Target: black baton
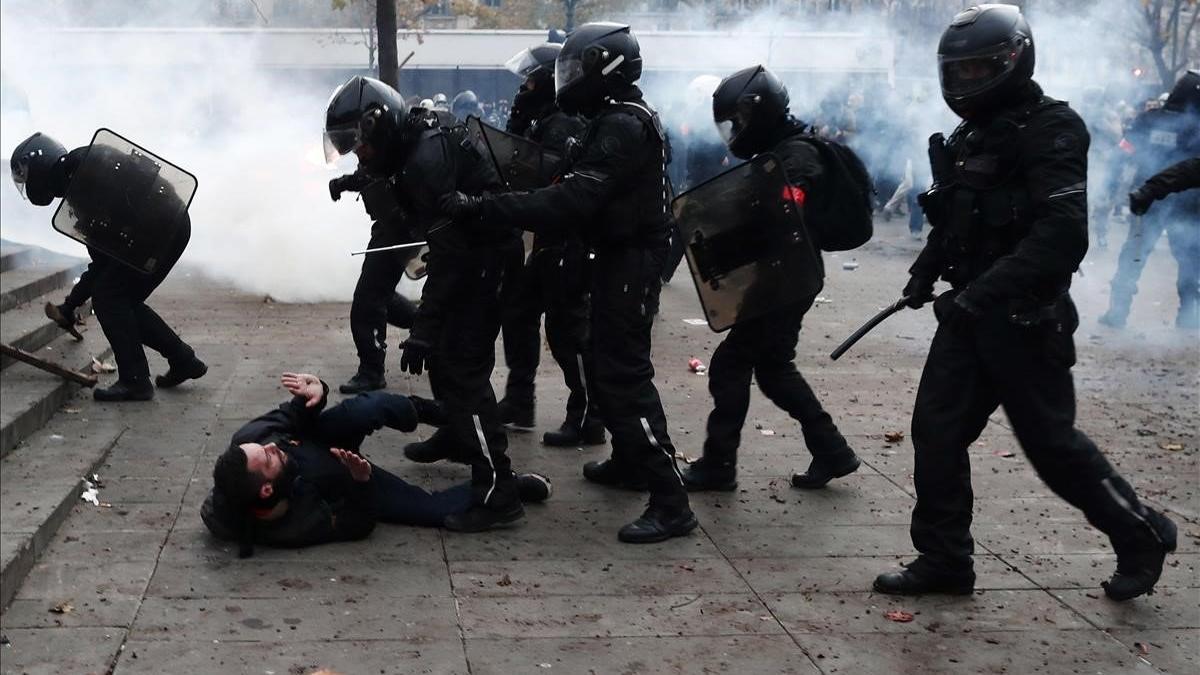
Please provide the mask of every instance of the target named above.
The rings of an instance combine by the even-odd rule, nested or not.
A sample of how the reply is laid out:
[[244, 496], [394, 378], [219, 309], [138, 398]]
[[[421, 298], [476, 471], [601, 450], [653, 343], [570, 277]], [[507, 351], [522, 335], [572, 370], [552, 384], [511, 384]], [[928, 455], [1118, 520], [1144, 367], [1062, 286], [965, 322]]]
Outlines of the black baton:
[[869, 332], [882, 322], [892, 315], [907, 307], [910, 298], [905, 296], [875, 315], [838, 346], [830, 355], [832, 360], [837, 360], [856, 343]]

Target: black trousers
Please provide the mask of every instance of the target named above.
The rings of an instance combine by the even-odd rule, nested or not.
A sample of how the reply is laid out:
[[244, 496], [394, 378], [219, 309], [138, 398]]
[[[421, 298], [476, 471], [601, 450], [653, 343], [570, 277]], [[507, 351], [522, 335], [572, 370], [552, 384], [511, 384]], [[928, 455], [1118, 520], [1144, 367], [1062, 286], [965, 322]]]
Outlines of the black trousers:
[[796, 347], [804, 314], [812, 307], [815, 296], [766, 316], [735, 325], [714, 352], [708, 373], [709, 387], [714, 407], [708, 418], [704, 457], [719, 464], [734, 463], [749, 405], [751, 378], [755, 378], [764, 395], [800, 423], [807, 447], [814, 457], [834, 459], [851, 451], [848, 444], [795, 365]]
[[511, 251], [489, 251], [472, 260], [461, 258], [453, 262], [461, 267], [460, 284], [456, 289], [429, 365], [430, 384], [435, 397], [444, 404], [448, 422], [438, 433], [448, 435], [447, 441], [465, 450], [470, 459], [474, 503], [499, 509], [519, 499], [507, 454], [507, 438], [499, 420], [496, 401], [490, 379], [495, 363], [495, 343], [500, 331], [501, 317], [500, 295], [506, 266], [511, 264], [511, 255], [520, 255], [519, 248]]
[[[412, 318], [411, 304], [397, 295], [395, 290], [403, 275], [406, 265], [418, 251], [417, 247], [365, 254], [359, 278], [354, 291], [350, 313], [351, 332], [359, 360], [359, 372], [382, 376], [385, 368], [386, 345], [386, 331], [390, 317], [394, 323], [407, 320], [410, 327]], [[368, 248], [384, 247], [408, 242], [409, 238], [403, 229], [393, 224], [378, 221], [373, 224]]]
[[194, 358], [194, 352], [160, 316], [145, 302], [166, 277], [183, 253], [190, 239], [190, 223], [184, 222], [153, 274], [144, 275], [98, 251], [89, 249], [92, 261], [64, 303], [73, 310], [85, 301], [90, 292], [95, 314], [103, 332], [112, 347], [120, 381], [140, 385], [149, 381], [149, 367], [143, 346], [150, 347], [167, 359], [170, 364], [182, 364]]
[[[1110, 537], [1115, 550], [1142, 545], [1153, 538], [1136, 494], [1088, 437], [1075, 428], [1075, 394], [1070, 369], [1076, 359], [1072, 333], [1078, 322], [1071, 301], [1064, 296], [1061, 315], [1068, 317], [1060, 332], [1051, 324], [1024, 328], [1011, 323], [1002, 312], [982, 317], [963, 329], [940, 324], [935, 334], [920, 382], [912, 422], [917, 500], [911, 524], [911, 537], [924, 562], [945, 572], [970, 571], [973, 542], [970, 532], [973, 502], [968, 447], [977, 439], [998, 406], [1003, 406], [1019, 443], [1041, 479], [1058, 495], [1083, 512], [1089, 522]], [[938, 313], [954, 296], [946, 292], [934, 305]]]
[[541, 348], [540, 330], [542, 315], [545, 314], [545, 330], [551, 353], [563, 374], [569, 393], [566, 409], [566, 424], [580, 426], [588, 419], [599, 420], [598, 405], [590, 391], [594, 386], [593, 360], [589, 336], [590, 303], [588, 294], [587, 253], [580, 247], [572, 245], [540, 248], [535, 250], [528, 261], [521, 265], [514, 265], [506, 279], [504, 298], [503, 333], [505, 358], [509, 369], [505, 397], [515, 405], [532, 407], [535, 395], [534, 384]]
[[675, 449], [669, 435], [665, 415], [658, 392], [653, 383], [654, 370], [650, 357], [653, 314], [657, 309], [665, 251], [633, 247], [605, 247], [597, 250], [592, 287], [591, 331], [597, 394], [606, 427], [612, 435], [612, 457], [614, 461], [644, 475], [649, 485], [651, 505], [674, 510], [688, 508], [688, 498], [675, 458]]

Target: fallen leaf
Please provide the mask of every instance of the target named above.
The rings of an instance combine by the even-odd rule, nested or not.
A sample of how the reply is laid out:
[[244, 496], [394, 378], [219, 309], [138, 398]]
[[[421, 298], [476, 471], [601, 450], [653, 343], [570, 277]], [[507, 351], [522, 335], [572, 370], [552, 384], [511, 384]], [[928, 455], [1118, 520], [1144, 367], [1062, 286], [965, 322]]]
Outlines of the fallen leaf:
[[887, 442], [892, 443], [899, 443], [904, 439], [905, 435], [903, 431], [888, 431], [890, 432], [885, 432], [884, 437]]
[[899, 610], [890, 610], [884, 613], [884, 615], [888, 620], [895, 622], [905, 623], [913, 621], [914, 615], [910, 612]]
[[65, 601], [56, 605], [48, 610], [52, 613], [61, 614], [69, 614], [73, 612], [74, 608], [70, 601]]
[[79, 408], [65, 407], [61, 411], [67, 414], [77, 414], [81, 412]]
[[1184, 449], [1184, 445], [1182, 443], [1170, 442], [1163, 442], [1158, 445], [1161, 449], [1169, 451], [1181, 451]]

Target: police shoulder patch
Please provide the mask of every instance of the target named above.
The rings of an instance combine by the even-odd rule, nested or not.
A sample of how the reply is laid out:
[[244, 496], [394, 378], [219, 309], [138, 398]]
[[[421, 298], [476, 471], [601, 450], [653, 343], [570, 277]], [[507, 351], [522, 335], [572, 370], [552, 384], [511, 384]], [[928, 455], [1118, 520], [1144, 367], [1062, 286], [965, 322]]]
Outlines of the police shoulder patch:
[[1068, 132], [1064, 132], [1057, 135], [1053, 141], [1053, 145], [1056, 150], [1063, 151], [1068, 151], [1073, 149], [1077, 146], [1079, 141], [1076, 134]]

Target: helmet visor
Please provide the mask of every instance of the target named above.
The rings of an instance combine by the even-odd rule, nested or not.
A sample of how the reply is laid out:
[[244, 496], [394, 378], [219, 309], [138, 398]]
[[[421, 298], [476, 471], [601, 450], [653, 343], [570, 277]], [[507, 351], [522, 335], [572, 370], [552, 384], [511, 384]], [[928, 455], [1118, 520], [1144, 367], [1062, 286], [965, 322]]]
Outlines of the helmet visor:
[[527, 78], [535, 73], [541, 66], [540, 62], [534, 57], [531, 49], [525, 49], [508, 60], [505, 65], [506, 69], [515, 74], [523, 78]]
[[327, 163], [332, 163], [340, 157], [349, 154], [362, 145], [362, 135], [360, 129], [356, 126], [326, 129], [323, 138], [323, 144], [324, 152]]
[[19, 160], [13, 161], [10, 166], [12, 178], [15, 186], [22, 199], [28, 200], [26, 190], [28, 177], [29, 163], [23, 159]]
[[955, 97], [971, 96], [988, 90], [1005, 80], [1016, 67], [1022, 48], [1006, 45], [990, 53], [978, 54], [961, 57], [951, 57], [939, 56], [939, 73], [942, 90], [945, 94]]
[[560, 58], [556, 59], [555, 68], [555, 88], [556, 94], [559, 94], [583, 78], [585, 74], [582, 60], [578, 58]]
[[723, 142], [727, 145], [731, 142], [735, 134], [733, 120], [716, 121], [716, 128]]

